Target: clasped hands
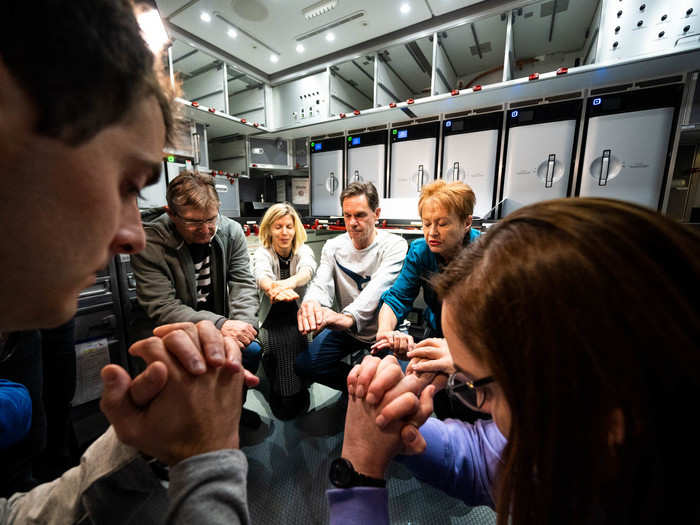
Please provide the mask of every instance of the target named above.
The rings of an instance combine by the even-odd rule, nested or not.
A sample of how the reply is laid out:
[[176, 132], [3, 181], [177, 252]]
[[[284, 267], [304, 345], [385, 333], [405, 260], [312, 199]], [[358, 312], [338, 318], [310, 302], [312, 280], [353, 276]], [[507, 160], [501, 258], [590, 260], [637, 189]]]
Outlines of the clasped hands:
[[195, 325], [191, 323], [176, 323], [155, 328], [153, 337], [135, 343], [129, 350], [130, 354], [143, 358], [149, 366], [133, 380], [121, 366], [110, 364], [102, 369], [104, 389], [100, 405], [103, 412], [112, 425], [120, 441], [171, 465], [195, 455], [222, 449], [239, 448], [238, 428], [242, 404], [243, 386], [254, 387], [260, 380], [242, 367], [240, 345], [233, 339], [225, 336], [209, 321], [202, 321]]
[[390, 355], [381, 360], [373, 356], [366, 356], [360, 365], [356, 365], [349, 374], [347, 380], [349, 398], [346, 419], [342, 457], [349, 459], [357, 471], [375, 478], [382, 478], [391, 459], [398, 454], [420, 454], [427, 445], [418, 429], [428, 418], [433, 410], [433, 394], [445, 386], [448, 374], [453, 372], [454, 368], [445, 339], [428, 339], [420, 342], [408, 355], [411, 359], [405, 376], [395, 356]]
[[299, 299], [299, 294], [294, 289], [293, 284], [290, 280], [286, 279], [285, 280], [273, 281], [271, 283], [265, 292], [273, 303], [285, 301], [293, 301]]

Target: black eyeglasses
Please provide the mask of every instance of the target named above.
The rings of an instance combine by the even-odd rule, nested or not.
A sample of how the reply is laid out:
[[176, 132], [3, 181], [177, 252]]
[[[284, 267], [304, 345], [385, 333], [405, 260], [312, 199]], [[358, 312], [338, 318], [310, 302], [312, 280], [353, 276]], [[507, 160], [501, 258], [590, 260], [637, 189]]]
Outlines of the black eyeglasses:
[[491, 376], [476, 380], [473, 380], [461, 372], [457, 372], [450, 375], [448, 379], [447, 387], [449, 395], [457, 398], [461, 403], [474, 410], [480, 411], [484, 404], [487, 398], [486, 391], [483, 387], [495, 382], [495, 379]]
[[194, 227], [198, 227], [204, 225], [212, 225], [216, 223], [218, 219], [219, 215], [218, 214], [210, 218], [206, 219], [191, 219], [183, 217], [174, 210], [173, 209], [173, 213], [187, 226]]

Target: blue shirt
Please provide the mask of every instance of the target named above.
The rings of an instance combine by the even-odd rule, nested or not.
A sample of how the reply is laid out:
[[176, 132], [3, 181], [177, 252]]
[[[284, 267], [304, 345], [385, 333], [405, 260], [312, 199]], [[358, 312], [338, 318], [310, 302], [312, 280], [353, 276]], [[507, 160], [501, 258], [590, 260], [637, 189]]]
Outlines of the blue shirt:
[[0, 378], [0, 449], [4, 449], [17, 442], [27, 435], [31, 426], [32, 412], [32, 403], [28, 390], [23, 385], [6, 380]]
[[[415, 239], [411, 244], [399, 276], [389, 290], [382, 295], [382, 301], [390, 307], [396, 316], [398, 323], [401, 323], [412, 309], [413, 304], [422, 286], [423, 296], [427, 306], [424, 311], [424, 318], [434, 337], [443, 337], [441, 326], [441, 304], [435, 292], [429, 284], [429, 280], [433, 274], [439, 273], [444, 264], [442, 258], [430, 251], [429, 247], [425, 239]], [[465, 238], [465, 247], [479, 237], [480, 233], [471, 227], [469, 233]]]

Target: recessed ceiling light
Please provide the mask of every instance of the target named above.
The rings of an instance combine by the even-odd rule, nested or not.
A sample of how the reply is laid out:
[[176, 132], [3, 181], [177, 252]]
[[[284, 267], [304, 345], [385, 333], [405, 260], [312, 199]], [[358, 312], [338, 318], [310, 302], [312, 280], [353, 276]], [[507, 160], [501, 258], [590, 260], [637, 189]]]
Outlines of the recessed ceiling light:
[[231, 38], [236, 38], [237, 36], [237, 32], [235, 29], [231, 28], [229, 28], [227, 32], [227, 35]]
[[407, 3], [402, 3], [400, 7], [400, 12], [403, 14], [407, 14], [411, 9], [410, 5]]
[[168, 36], [164, 28], [158, 12], [154, 9], [138, 14], [137, 19], [142, 31], [143, 36], [151, 50], [158, 55], [168, 40]]
[[334, 33], [330, 32], [326, 34], [326, 40], [329, 42], [331, 42], [335, 40], [335, 36]]
[[277, 63], [279, 59], [279, 57], [275, 54], [271, 54], [270, 57], [270, 61], [273, 63]]
[[296, 51], [299, 53], [303, 53], [305, 49], [303, 45], [302, 44], [298, 44], [296, 47]]
[[200, 15], [200, 19], [205, 22], [207, 22], [207, 23], [211, 21], [211, 18], [210, 14], [204, 11], [202, 11]]

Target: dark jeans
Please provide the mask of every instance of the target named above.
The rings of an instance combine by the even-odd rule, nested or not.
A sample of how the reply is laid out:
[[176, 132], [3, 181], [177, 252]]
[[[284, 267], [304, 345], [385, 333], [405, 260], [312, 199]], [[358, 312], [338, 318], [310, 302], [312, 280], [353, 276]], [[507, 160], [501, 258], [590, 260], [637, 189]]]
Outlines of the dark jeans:
[[342, 361], [345, 356], [359, 350], [369, 349], [370, 344], [359, 340], [343, 331], [333, 331], [329, 329], [323, 329], [313, 340], [306, 350], [297, 356], [295, 366], [297, 374], [308, 382], [317, 382], [343, 392], [347, 392], [346, 378], [352, 366]]

